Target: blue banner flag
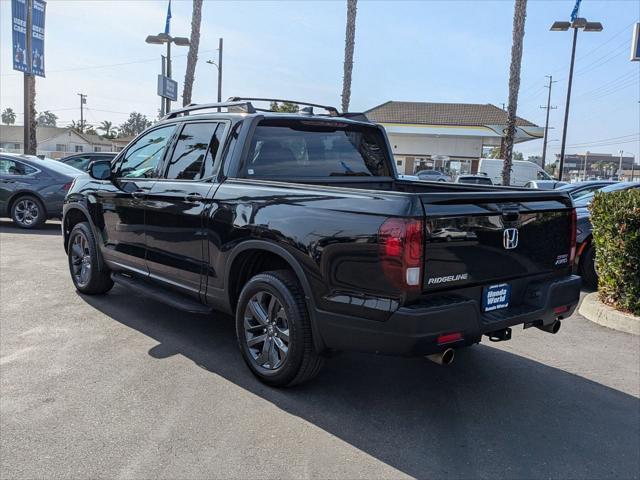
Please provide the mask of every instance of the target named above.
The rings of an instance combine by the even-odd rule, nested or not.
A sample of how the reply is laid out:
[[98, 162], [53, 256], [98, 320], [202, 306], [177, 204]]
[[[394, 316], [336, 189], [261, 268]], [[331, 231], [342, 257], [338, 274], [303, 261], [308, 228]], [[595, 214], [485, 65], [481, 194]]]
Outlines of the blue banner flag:
[[45, 77], [44, 48], [45, 20], [46, 4], [46, 0], [32, 0], [32, 38], [31, 42], [32, 64], [32, 74], [38, 76]]
[[29, 73], [28, 54], [26, 51], [26, 4], [25, 0], [12, 0], [12, 46], [13, 68], [14, 69], [22, 72]]
[[576, 2], [571, 14], [570, 20], [573, 22], [575, 21], [578, 16], [581, 0], [576, 0]]
[[171, 10], [171, 0], [169, 0], [167, 12], [165, 28], [165, 32], [164, 33], [168, 35], [170, 34], [170, 21], [172, 17]]

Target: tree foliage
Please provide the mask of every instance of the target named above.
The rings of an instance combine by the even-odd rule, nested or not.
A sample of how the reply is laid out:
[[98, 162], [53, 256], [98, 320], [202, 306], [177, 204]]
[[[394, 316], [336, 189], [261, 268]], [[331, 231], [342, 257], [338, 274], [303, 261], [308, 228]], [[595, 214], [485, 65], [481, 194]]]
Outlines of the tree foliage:
[[56, 127], [57, 125], [58, 116], [53, 113], [49, 111], [45, 111], [37, 114], [37, 125], [40, 127]]
[[104, 132], [104, 137], [110, 139], [112, 139], [116, 137], [117, 131], [116, 127], [114, 127], [112, 122], [106, 120], [101, 122], [99, 126], [97, 126], [97, 129]]
[[122, 124], [118, 128], [118, 137], [136, 136], [146, 129], [152, 125], [152, 121], [148, 120], [146, 116], [140, 113], [136, 112], [131, 112], [129, 118]]
[[287, 102], [279, 103], [274, 101], [270, 103], [270, 109], [275, 112], [296, 113], [299, 111], [299, 105], [291, 102]]
[[15, 124], [16, 119], [16, 115], [13, 109], [11, 108], [5, 108], [2, 112], [1, 117], [2, 123], [7, 125], [11, 125]]

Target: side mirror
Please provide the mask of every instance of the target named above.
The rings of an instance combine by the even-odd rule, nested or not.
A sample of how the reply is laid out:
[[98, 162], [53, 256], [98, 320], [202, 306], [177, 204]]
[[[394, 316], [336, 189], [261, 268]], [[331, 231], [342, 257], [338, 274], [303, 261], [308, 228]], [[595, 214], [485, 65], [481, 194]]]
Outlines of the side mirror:
[[99, 180], [107, 180], [111, 178], [111, 160], [97, 160], [90, 163], [88, 170], [89, 175], [93, 178]]

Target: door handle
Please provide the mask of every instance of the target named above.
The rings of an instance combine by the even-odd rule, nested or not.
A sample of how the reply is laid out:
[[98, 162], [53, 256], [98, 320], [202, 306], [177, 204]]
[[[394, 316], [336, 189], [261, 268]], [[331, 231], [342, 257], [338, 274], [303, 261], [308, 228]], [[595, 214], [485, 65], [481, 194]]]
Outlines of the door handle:
[[201, 194], [197, 193], [192, 193], [188, 194], [184, 197], [187, 202], [196, 202], [201, 201], [203, 200], [203, 196]]
[[142, 190], [138, 190], [131, 193], [132, 197], [136, 199], [143, 199], [147, 196], [147, 192]]

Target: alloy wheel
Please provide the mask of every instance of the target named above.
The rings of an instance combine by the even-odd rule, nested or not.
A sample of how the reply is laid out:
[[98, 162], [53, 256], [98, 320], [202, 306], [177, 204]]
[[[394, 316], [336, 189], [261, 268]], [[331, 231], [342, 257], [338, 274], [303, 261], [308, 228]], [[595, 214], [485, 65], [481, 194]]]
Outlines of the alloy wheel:
[[91, 278], [92, 263], [88, 240], [84, 233], [80, 232], [77, 232], [72, 239], [71, 248], [71, 260], [72, 274], [77, 285], [82, 287], [87, 285]]
[[22, 225], [27, 226], [31, 226], [36, 222], [39, 215], [39, 209], [37, 204], [33, 200], [29, 199], [23, 199], [19, 200], [14, 209], [16, 221]]
[[251, 356], [257, 365], [268, 370], [275, 370], [281, 367], [287, 359], [289, 348], [289, 325], [285, 310], [279, 299], [271, 293], [264, 291], [260, 291], [251, 297], [245, 309], [244, 316], [244, 334], [246, 345]]

